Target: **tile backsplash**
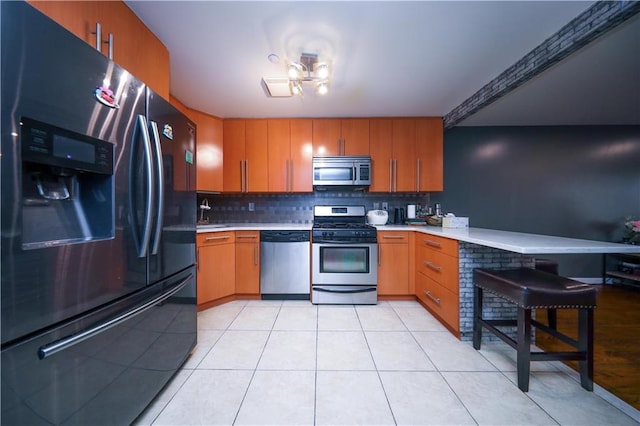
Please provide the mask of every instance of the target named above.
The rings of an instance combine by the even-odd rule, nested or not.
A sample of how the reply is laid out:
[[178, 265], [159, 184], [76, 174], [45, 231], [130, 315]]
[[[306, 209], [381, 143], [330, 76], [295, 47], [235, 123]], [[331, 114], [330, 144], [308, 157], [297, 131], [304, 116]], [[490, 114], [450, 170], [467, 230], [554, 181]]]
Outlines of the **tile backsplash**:
[[[415, 204], [430, 205], [430, 193], [384, 193], [340, 192], [315, 192], [310, 194], [198, 194], [198, 206], [206, 199], [211, 209], [203, 211], [198, 207], [198, 220], [201, 216], [211, 224], [224, 223], [291, 223], [304, 224], [313, 222], [313, 206], [318, 205], [364, 205], [366, 210], [374, 209], [374, 203], [378, 203], [381, 209], [384, 202], [388, 203], [390, 214], [397, 207], [404, 207], [408, 204]], [[254, 211], [250, 210], [252, 204]]]

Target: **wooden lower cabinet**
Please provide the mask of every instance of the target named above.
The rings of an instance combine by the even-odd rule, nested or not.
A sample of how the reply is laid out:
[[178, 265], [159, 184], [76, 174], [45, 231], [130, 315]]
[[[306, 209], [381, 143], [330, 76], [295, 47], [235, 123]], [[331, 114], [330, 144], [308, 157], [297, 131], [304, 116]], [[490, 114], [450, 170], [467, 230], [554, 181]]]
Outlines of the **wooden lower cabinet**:
[[241, 295], [260, 295], [260, 231], [236, 231], [235, 258], [235, 293]]
[[213, 233], [197, 234], [197, 301], [198, 305], [202, 305], [224, 297], [233, 295], [235, 291], [235, 276], [236, 272], [235, 253], [235, 237], [234, 232], [217, 232]]
[[460, 332], [459, 319], [459, 296], [420, 272], [416, 273], [416, 294], [418, 298], [429, 310], [443, 321], [448, 328], [458, 336]]
[[415, 294], [425, 307], [438, 317], [453, 333], [459, 336], [460, 332], [459, 317], [459, 262], [458, 241], [447, 238], [424, 234], [415, 234]]
[[402, 296], [411, 294], [409, 278], [410, 263], [409, 232], [381, 231], [378, 234], [378, 294], [381, 296]]

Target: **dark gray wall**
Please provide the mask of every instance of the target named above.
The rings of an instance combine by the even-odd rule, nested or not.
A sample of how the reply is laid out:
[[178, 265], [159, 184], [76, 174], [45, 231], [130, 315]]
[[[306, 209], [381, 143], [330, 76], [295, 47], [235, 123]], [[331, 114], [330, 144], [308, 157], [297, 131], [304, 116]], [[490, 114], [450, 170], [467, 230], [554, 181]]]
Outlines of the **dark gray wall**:
[[[459, 216], [470, 216], [470, 226], [608, 241], [619, 241], [622, 236], [624, 218], [630, 215], [640, 219], [640, 126], [556, 126], [550, 127], [458, 127], [445, 132], [444, 166], [445, 176], [443, 193], [431, 193], [431, 203], [442, 202], [444, 212], [453, 212]], [[602, 255], [572, 256], [552, 256], [560, 262], [560, 271], [563, 275], [579, 277], [599, 277], [602, 271]]]

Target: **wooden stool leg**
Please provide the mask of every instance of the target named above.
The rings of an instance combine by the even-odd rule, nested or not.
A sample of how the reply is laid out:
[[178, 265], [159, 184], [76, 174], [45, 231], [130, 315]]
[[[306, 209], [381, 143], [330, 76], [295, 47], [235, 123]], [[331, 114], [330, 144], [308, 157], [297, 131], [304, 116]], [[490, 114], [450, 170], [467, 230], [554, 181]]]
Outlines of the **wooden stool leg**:
[[593, 341], [594, 313], [592, 308], [584, 308], [579, 309], [578, 334], [578, 351], [585, 352], [586, 354], [586, 359], [582, 361], [579, 361], [579, 366], [581, 382], [582, 387], [589, 391], [593, 391], [593, 374], [594, 370], [593, 357]]
[[474, 286], [474, 311], [473, 334], [473, 345], [474, 349], [478, 350], [481, 348], [482, 330], [482, 326], [480, 322], [482, 318], [483, 302], [483, 289], [476, 286]]
[[517, 370], [518, 386], [521, 391], [527, 392], [529, 387], [530, 364], [531, 356], [531, 309], [526, 309], [518, 306], [517, 331]]

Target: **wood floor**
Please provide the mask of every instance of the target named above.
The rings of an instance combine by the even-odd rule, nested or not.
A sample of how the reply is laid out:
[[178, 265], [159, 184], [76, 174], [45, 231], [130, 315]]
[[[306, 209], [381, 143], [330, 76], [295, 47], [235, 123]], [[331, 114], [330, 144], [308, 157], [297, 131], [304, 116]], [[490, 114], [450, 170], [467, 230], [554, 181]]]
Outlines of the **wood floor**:
[[[599, 286], [598, 306], [595, 311], [594, 350], [594, 381], [599, 385], [640, 411], [640, 289], [609, 285]], [[575, 338], [577, 334], [577, 311], [558, 309], [558, 329], [564, 333]], [[542, 332], [537, 332], [536, 344], [544, 350], [566, 350], [571, 348]], [[538, 310], [535, 316], [546, 324], [546, 310]], [[575, 370], [577, 362], [568, 362]]]

